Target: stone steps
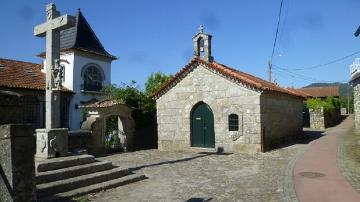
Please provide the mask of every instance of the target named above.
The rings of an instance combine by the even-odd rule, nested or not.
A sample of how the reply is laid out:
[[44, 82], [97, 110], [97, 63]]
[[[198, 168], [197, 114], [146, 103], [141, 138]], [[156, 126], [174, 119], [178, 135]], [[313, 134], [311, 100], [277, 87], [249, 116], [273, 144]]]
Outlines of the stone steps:
[[117, 167], [113, 166], [111, 162], [107, 161], [99, 161], [90, 155], [81, 155], [79, 156], [65, 157], [46, 160], [41, 162], [37, 162], [36, 184], [38, 201], [51, 201], [69, 198], [86, 194], [118, 186], [145, 179], [145, 175], [141, 174], [134, 174], [130, 172], [128, 168]]
[[36, 172], [44, 172], [59, 169], [75, 166], [91, 163], [95, 161], [95, 160], [94, 156], [90, 155], [80, 155], [78, 156], [73, 156], [58, 158], [49, 159], [42, 161], [36, 162], [35, 167], [36, 165]]
[[80, 175], [84, 175], [110, 169], [113, 167], [112, 163], [109, 161], [97, 161], [90, 163], [77, 166], [70, 167], [54, 170], [43, 172], [38, 173], [36, 177], [36, 184], [42, 184], [56, 181], [70, 178], [75, 177]]
[[39, 202], [59, 201], [63, 201], [75, 197], [80, 196], [91, 193], [102, 191], [108, 189], [114, 188], [120, 186], [146, 179], [145, 175], [141, 173], [137, 173], [135, 174], [131, 174], [123, 177], [108, 181], [88, 186], [72, 190], [67, 192], [59, 193], [54, 195], [39, 199]]

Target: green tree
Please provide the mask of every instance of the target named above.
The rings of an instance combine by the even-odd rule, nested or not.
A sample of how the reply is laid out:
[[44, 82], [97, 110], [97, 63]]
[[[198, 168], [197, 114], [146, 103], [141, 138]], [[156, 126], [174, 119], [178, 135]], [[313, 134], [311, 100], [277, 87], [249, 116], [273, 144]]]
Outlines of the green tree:
[[137, 84], [136, 81], [131, 81], [131, 83], [130, 84], [122, 83], [122, 84], [118, 86], [114, 84], [103, 88], [101, 92], [102, 92], [102, 96], [103, 95], [109, 99], [122, 101], [128, 105], [135, 108], [145, 111], [154, 110], [155, 106], [153, 101], [145, 95], [143, 91], [141, 91], [141, 90]]
[[148, 96], [150, 96], [157, 92], [163, 85], [170, 81], [173, 77], [172, 75], [167, 75], [159, 71], [155, 73], [152, 73], [148, 78], [146, 83], [145, 84], [145, 94]]

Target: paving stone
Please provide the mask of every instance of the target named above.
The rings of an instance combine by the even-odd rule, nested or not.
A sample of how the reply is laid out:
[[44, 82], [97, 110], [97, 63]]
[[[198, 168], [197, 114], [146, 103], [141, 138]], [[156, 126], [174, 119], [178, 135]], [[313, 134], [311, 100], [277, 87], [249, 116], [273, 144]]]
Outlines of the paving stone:
[[[287, 197], [285, 192], [293, 189], [292, 184], [286, 181], [293, 176], [286, 176], [289, 168], [288, 164], [294, 158], [308, 145], [306, 144], [296, 144], [291, 146], [265, 153], [253, 154], [235, 154], [223, 155], [205, 152], [204, 153], [184, 152], [164, 152], [156, 150], [147, 150], [129, 153], [118, 154], [101, 158], [112, 161], [114, 165], [119, 165], [129, 167], [133, 172], [142, 171], [150, 179], [136, 183], [88, 196], [91, 201], [187, 201], [272, 201], [289, 201], [289, 197]], [[291, 199], [293, 202], [297, 199]]]

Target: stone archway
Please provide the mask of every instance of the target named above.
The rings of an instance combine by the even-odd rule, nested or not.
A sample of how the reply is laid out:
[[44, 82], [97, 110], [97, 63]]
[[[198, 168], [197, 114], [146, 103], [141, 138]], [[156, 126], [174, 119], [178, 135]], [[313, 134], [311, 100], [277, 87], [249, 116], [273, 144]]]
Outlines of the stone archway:
[[[104, 100], [95, 103], [79, 107], [86, 111], [87, 117], [86, 121], [82, 124], [81, 129], [86, 130], [90, 130], [92, 133], [92, 137], [90, 143], [87, 147], [90, 153], [97, 155], [101, 155], [106, 152], [105, 145], [105, 139], [109, 134], [106, 132], [111, 132], [112, 128], [107, 128], [107, 119], [112, 117], [116, 117], [117, 136], [123, 144], [122, 146], [129, 150], [133, 149], [134, 143], [134, 131], [135, 123], [131, 115], [133, 109], [121, 102], [116, 101], [112, 100]], [[120, 134], [118, 133], [122, 130]]]

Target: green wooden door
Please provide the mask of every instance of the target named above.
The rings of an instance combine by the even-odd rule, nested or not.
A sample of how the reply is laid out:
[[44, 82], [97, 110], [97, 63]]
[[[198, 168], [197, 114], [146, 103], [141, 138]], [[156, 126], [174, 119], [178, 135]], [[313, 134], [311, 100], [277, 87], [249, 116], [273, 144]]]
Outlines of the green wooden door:
[[194, 107], [191, 118], [192, 125], [192, 129], [191, 134], [192, 135], [191, 142], [191, 146], [198, 147], [208, 147], [212, 148], [215, 147], [214, 121], [213, 114], [210, 108], [207, 104], [203, 103], [200, 103]]

